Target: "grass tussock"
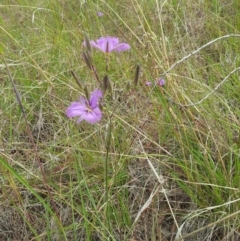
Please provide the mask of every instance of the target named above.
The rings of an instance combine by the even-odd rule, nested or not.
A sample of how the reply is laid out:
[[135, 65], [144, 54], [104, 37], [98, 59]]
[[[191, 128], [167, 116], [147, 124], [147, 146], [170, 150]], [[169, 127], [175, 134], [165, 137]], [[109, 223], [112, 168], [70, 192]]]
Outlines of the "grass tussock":
[[[4, 1], [0, 4], [0, 57], [0, 96], [0, 177], [1, 188], [0, 229], [1, 240], [133, 240], [137, 241], [150, 240], [214, 241], [218, 240], [235, 241], [240, 239], [239, 201], [240, 167], [239, 109], [240, 31], [239, 1], [192, 1], [188, 0], [174, 1], [89, 1]], [[102, 103], [103, 117], [101, 122], [92, 126], [84, 121], [79, 124], [67, 118], [65, 112], [68, 105], [85, 94], [84, 89], [80, 89], [71, 73], [75, 73], [81, 84], [91, 92], [98, 86], [95, 69], [101, 81], [107, 73], [108, 80], [104, 80], [108, 90]], [[115, 36], [130, 45], [131, 49], [123, 53], [109, 53], [107, 61], [103, 52], [93, 49], [92, 56], [93, 70], [86, 65], [82, 54], [87, 49], [82, 45], [86, 35], [92, 40], [105, 36]], [[153, 83], [161, 77], [166, 81], [162, 87]], [[145, 81], [151, 81], [154, 85], [147, 87]], [[140, 65], [140, 74], [135, 68]], [[102, 12], [103, 16], [99, 17], [97, 12]]]

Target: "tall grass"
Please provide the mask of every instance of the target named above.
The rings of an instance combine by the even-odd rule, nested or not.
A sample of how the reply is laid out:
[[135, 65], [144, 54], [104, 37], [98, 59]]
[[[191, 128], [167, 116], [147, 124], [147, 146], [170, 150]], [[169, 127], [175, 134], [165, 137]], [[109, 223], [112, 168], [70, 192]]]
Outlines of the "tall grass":
[[[62, 1], [4, 1], [0, 5], [1, 62], [0, 83], [1, 87], [0, 116], [0, 167], [1, 178], [0, 237], [4, 240], [194, 240], [239, 240], [239, 199], [240, 169], [239, 150], [240, 146], [239, 131], [239, 85], [240, 18], [238, 1], [192, 1], [188, 0], [174, 1], [113, 1]], [[82, 43], [86, 34], [93, 40], [103, 36], [115, 36], [131, 45], [131, 50], [123, 53], [110, 53], [108, 74], [113, 90], [112, 95], [105, 98], [103, 106], [103, 119], [98, 125], [90, 125], [84, 121], [79, 124], [65, 116], [66, 106], [84, 94], [75, 82], [71, 72], [75, 72], [82, 84], [87, 86], [90, 91], [98, 85], [81, 57], [85, 49]], [[93, 50], [93, 61], [101, 80], [106, 73], [106, 63], [103, 53]], [[154, 82], [161, 77], [165, 79], [167, 85], [146, 87], [145, 81]], [[133, 83], [136, 65], [142, 66], [137, 88]], [[12, 77], [26, 115], [25, 119], [11, 83]], [[100, 11], [104, 13], [101, 18], [96, 13]]]

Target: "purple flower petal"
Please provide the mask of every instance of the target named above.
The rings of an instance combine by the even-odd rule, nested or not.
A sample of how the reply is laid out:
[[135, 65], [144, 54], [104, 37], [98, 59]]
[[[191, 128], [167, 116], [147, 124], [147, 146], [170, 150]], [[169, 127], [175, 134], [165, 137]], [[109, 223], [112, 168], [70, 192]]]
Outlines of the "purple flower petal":
[[102, 119], [102, 113], [101, 111], [98, 107], [96, 108], [91, 112], [88, 112], [84, 117], [85, 121], [90, 122], [88, 123], [94, 124], [98, 122]]
[[165, 85], [165, 80], [163, 79], [159, 79], [157, 82], [158, 85], [163, 86]]
[[152, 82], [148, 81], [147, 82], [146, 80], [145, 85], [149, 87], [152, 86]]
[[[99, 49], [99, 50], [104, 52], [102, 49], [102, 47], [98, 45], [98, 43], [94, 41], [90, 41], [90, 45], [95, 48]], [[84, 46], [86, 46], [86, 44], [84, 41]]]
[[125, 43], [121, 43], [123, 44], [118, 45], [114, 50], [118, 52], [125, 51], [130, 49], [130, 45]]
[[73, 102], [66, 110], [66, 114], [69, 118], [73, 117], [77, 117], [77, 116], [85, 114], [85, 113], [87, 110], [86, 104], [85, 106], [83, 103], [79, 102]]
[[115, 51], [116, 46], [120, 45], [119, 44], [119, 39], [114, 37], [108, 37], [103, 41], [106, 41], [106, 52], [108, 52], [108, 53], [113, 51], [114, 49]]
[[98, 107], [99, 101], [103, 96], [102, 91], [97, 89], [98, 90], [95, 90], [91, 93], [89, 103], [91, 107], [91, 108], [95, 108], [97, 105]]
[[102, 113], [100, 112], [99, 114], [97, 110], [91, 112], [87, 112], [79, 118], [77, 122], [79, 123], [80, 122], [84, 119], [87, 122], [91, 124], [94, 124], [100, 121], [102, 117]]
[[112, 51], [114, 47], [115, 48], [118, 44], [119, 42], [118, 38], [107, 37], [103, 37], [99, 39], [96, 42], [98, 46], [103, 52], [108, 53]]
[[99, 101], [102, 97], [103, 95], [101, 90], [97, 89], [90, 94], [90, 100], [87, 99], [83, 97], [82, 96], [78, 102], [72, 102], [70, 106], [66, 109], [66, 114], [69, 118], [74, 117], [79, 117], [77, 121], [77, 123], [82, 122], [80, 121], [84, 120], [91, 124], [94, 124], [100, 121], [102, 117], [102, 113], [99, 107]]
[[[106, 52], [107, 52], [107, 42], [109, 41], [105, 40], [107, 39], [101, 38], [95, 41], [93, 41], [94, 43], [95, 42], [97, 46], [101, 51]], [[95, 45], [91, 45], [94, 47], [95, 47]], [[92, 43], [92, 40], [91, 42], [89, 43]]]
[[102, 17], [104, 14], [102, 12], [98, 11], [97, 14], [97, 16]]
[[[130, 50], [130, 45], [126, 43], [120, 43], [118, 38], [109, 36], [105, 37], [102, 37], [96, 40], [94, 40], [90, 41], [91, 46], [100, 50], [105, 53], [109, 53], [110, 52], [115, 51], [119, 52], [128, 50], [129, 48]], [[84, 41], [84, 46], [86, 46], [86, 44]]]

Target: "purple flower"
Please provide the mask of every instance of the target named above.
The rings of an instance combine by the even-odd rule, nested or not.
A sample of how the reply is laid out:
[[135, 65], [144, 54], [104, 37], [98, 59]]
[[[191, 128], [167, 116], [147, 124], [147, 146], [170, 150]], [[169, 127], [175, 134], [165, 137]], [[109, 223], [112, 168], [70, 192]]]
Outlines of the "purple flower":
[[69, 118], [74, 117], [79, 117], [79, 118], [76, 123], [80, 123], [83, 119], [84, 120], [91, 124], [94, 124], [100, 121], [102, 117], [102, 113], [99, 106], [99, 101], [102, 97], [103, 95], [101, 90], [96, 89], [90, 94], [90, 98], [86, 99], [85, 97], [81, 97], [79, 101], [77, 102], [72, 102], [70, 106], [66, 109], [66, 114]]
[[159, 79], [158, 81], [157, 79], [157, 84], [161, 86], [164, 86], [165, 84], [165, 80], [163, 79]]
[[[161, 86], [161, 87], [165, 85], [165, 80], [164, 79], [160, 79], [155, 81], [155, 85]], [[151, 87], [152, 86], [152, 82], [148, 81], [146, 81], [145, 84], [146, 86]]]
[[104, 14], [102, 12], [98, 11], [97, 14], [97, 16], [102, 17]]
[[[130, 49], [130, 45], [126, 43], [120, 43], [118, 38], [114, 37], [106, 36], [108, 37], [102, 37], [96, 40], [94, 40], [90, 41], [91, 46], [100, 50], [105, 53], [109, 53], [113, 51], [122, 52], [120, 51], [125, 51], [129, 49]], [[86, 46], [86, 44], [84, 41], [84, 46]]]
[[147, 82], [146, 80], [145, 85], [149, 87], [152, 85], [152, 82], [148, 81]]

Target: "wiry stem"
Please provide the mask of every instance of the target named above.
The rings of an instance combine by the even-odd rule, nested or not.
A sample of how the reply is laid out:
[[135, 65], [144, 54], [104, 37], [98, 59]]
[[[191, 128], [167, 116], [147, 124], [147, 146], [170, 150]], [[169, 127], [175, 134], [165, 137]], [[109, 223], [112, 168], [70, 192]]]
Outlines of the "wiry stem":
[[109, 156], [111, 141], [112, 130], [111, 123], [111, 118], [108, 119], [110, 120], [109, 127], [107, 132], [106, 141], [106, 150], [105, 167], [105, 201], [106, 205], [105, 212], [106, 225], [107, 223], [108, 230], [110, 230], [110, 226], [109, 215], [108, 216], [109, 210], [109, 204], [108, 206], [109, 201], [108, 182], [108, 164]]
[[[194, 51], [189, 54], [185, 56], [181, 59], [173, 64], [168, 70], [164, 72], [161, 76], [165, 76], [167, 74], [175, 67], [187, 59], [201, 51], [201, 50], [214, 43], [220, 40], [232, 37], [236, 37], [240, 38], [240, 34], [228, 34], [212, 40], [210, 41], [204, 45], [203, 45]], [[231, 75], [240, 70], [240, 66], [229, 73], [218, 85], [203, 98], [199, 101], [194, 103], [188, 104], [183, 105], [185, 104], [178, 103], [172, 100], [171, 101], [176, 104], [182, 107], [188, 107], [198, 105], [200, 104], [216, 91], [220, 86], [224, 84]]]
[[26, 126], [27, 132], [29, 137], [32, 144], [36, 159], [42, 175], [43, 179], [43, 183], [48, 193], [50, 200], [59, 223], [60, 223], [60, 218], [59, 218], [56, 205], [53, 199], [53, 197], [49, 186], [47, 182], [46, 176], [41, 162], [38, 153], [37, 146], [34, 140], [32, 133], [30, 129], [25, 110], [21, 101], [21, 100], [20, 96], [13, 79], [11, 75], [10, 71], [6, 62], [4, 55], [3, 56], [3, 61], [6, 67], [7, 73], [11, 82], [18, 102], [23, 115]]
[[184, 61], [197, 53], [208, 46], [218, 41], [226, 38], [235, 37], [240, 37], [240, 34], [228, 34], [212, 40], [204, 45], [203, 45], [196, 50], [192, 52], [186, 56], [185, 56], [181, 59], [173, 64], [169, 69], [162, 74], [162, 76], [164, 76], [170, 72], [173, 68]]
[[189, 104], [184, 104], [178, 103], [174, 101], [172, 102], [182, 107], [188, 107], [195, 106], [200, 104], [216, 91], [219, 87], [225, 83], [231, 75], [240, 70], [240, 67], [239, 67], [235, 69], [230, 72], [218, 85], [203, 98], [200, 101]]

